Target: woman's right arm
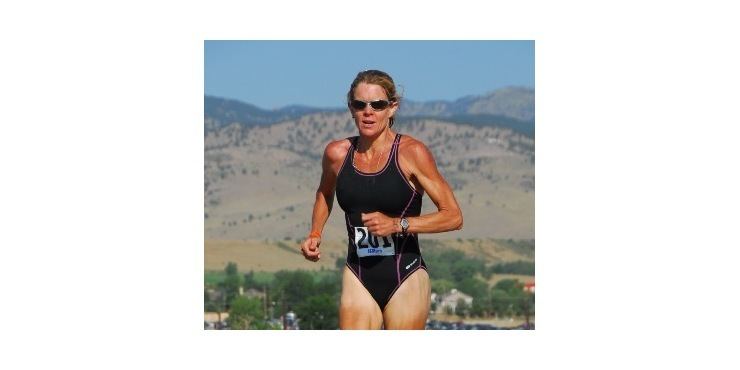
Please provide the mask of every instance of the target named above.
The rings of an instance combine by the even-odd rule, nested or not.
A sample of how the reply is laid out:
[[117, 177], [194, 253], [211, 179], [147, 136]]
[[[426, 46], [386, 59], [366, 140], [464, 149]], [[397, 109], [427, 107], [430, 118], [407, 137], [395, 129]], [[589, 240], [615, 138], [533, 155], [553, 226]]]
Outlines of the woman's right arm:
[[322, 173], [320, 183], [316, 193], [316, 197], [312, 214], [312, 221], [311, 232], [301, 246], [302, 253], [306, 259], [316, 262], [320, 259], [320, 253], [319, 246], [321, 242], [321, 234], [330, 214], [333, 204], [337, 176], [349, 148], [349, 142], [346, 140], [340, 140], [329, 143], [325, 149], [322, 160]]

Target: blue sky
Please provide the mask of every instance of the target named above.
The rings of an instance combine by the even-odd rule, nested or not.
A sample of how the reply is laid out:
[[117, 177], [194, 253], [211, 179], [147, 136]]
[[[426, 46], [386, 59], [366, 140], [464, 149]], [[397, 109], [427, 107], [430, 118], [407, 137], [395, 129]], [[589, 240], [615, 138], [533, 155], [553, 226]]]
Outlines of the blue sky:
[[468, 95], [481, 95], [504, 86], [521, 86], [534, 87], [534, 41], [205, 41], [205, 94], [240, 100], [269, 110], [295, 104], [317, 107], [342, 107], [344, 96], [358, 71], [369, 69], [380, 69], [390, 74], [406, 99], [418, 101], [439, 100], [453, 100]]

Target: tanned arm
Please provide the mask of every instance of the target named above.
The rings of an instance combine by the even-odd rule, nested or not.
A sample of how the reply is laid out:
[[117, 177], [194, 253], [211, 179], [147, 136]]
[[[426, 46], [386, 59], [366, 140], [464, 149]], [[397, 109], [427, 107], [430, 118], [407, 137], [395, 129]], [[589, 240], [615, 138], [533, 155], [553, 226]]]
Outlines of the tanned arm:
[[[409, 224], [408, 233], [436, 233], [461, 229], [463, 225], [462, 213], [449, 185], [439, 172], [431, 152], [423, 143], [406, 135], [399, 146], [399, 163], [405, 175], [410, 178], [428, 194], [437, 207], [437, 212], [415, 217], [407, 217]], [[363, 224], [375, 235], [386, 236], [401, 231], [398, 218], [390, 217], [379, 212], [375, 212], [362, 215]]]
[[316, 197], [312, 214], [312, 221], [311, 232], [301, 245], [301, 250], [305, 258], [316, 263], [320, 258], [320, 252], [319, 248], [321, 241], [321, 234], [330, 214], [333, 205], [337, 175], [350, 146], [347, 140], [333, 141], [326, 146], [322, 160], [322, 173], [320, 182], [316, 193]]

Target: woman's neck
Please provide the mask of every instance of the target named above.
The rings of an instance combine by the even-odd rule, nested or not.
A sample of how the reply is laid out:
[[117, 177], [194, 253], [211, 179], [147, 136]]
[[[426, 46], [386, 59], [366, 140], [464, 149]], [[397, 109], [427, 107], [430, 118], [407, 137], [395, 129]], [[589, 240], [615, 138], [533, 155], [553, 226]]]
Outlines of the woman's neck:
[[387, 128], [382, 131], [376, 136], [372, 137], [362, 136], [359, 137], [358, 146], [357, 150], [360, 152], [365, 152], [378, 153], [382, 151], [387, 147], [389, 142], [392, 141], [395, 135], [390, 128]]

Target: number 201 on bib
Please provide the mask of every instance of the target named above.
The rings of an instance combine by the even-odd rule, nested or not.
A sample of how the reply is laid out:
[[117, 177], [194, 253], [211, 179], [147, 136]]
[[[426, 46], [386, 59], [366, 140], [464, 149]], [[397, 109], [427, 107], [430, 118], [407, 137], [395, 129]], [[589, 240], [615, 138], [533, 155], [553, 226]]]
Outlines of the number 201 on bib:
[[379, 256], [390, 256], [395, 255], [395, 249], [394, 240], [389, 237], [383, 237], [379, 238], [376, 236], [371, 234], [367, 228], [368, 227], [354, 227], [354, 240], [357, 251], [358, 257]]

